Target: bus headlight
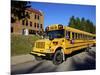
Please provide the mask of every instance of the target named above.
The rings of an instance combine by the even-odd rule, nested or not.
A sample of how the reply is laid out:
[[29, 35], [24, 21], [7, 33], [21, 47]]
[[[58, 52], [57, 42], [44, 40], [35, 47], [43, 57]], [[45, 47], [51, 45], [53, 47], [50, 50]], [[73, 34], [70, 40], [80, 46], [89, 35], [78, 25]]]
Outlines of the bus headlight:
[[53, 42], [54, 45], [57, 45], [59, 43], [57, 42]]

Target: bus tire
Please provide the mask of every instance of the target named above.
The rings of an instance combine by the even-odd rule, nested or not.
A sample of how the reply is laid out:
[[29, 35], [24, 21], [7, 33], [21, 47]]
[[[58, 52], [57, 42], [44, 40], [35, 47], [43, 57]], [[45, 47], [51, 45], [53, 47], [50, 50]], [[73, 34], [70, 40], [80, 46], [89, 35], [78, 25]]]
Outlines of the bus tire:
[[53, 64], [58, 65], [62, 63], [63, 61], [63, 52], [62, 54], [61, 50], [57, 50], [54, 55], [53, 58]]
[[85, 50], [85, 52], [89, 52], [90, 51], [90, 47], [87, 47]]

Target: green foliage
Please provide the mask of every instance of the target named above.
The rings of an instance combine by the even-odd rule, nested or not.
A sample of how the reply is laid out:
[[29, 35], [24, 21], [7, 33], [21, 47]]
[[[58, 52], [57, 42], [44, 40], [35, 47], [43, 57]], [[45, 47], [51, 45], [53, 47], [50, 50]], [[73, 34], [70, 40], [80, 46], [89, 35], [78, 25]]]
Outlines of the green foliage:
[[27, 14], [25, 14], [25, 9], [31, 7], [29, 4], [31, 3], [27, 1], [19, 1], [11, 0], [11, 15], [13, 14], [13, 16], [11, 16], [11, 22], [12, 23], [16, 22], [16, 16], [18, 20], [23, 19], [21, 18], [29, 17], [29, 15]]
[[12, 34], [11, 37], [11, 56], [18, 55], [31, 53], [29, 52], [31, 51], [33, 46], [34, 46], [34, 42], [39, 39], [41, 38], [35, 35], [31, 35], [27, 36], [23, 35], [16, 35]]
[[74, 26], [75, 22], [75, 19], [73, 15], [70, 19], [69, 26], [75, 28], [75, 24]]
[[84, 17], [80, 19], [79, 17], [75, 18], [73, 15], [70, 19], [69, 24], [68, 26], [74, 28], [85, 31], [91, 33], [95, 34], [96, 32], [96, 28], [94, 24], [88, 19], [87, 21]]

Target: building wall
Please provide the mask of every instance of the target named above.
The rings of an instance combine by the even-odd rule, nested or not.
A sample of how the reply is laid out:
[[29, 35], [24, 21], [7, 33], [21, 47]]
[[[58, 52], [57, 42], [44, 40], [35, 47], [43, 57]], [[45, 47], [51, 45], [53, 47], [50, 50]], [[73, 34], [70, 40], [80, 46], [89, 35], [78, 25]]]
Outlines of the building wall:
[[[17, 34], [23, 34], [23, 31], [26, 29], [28, 29], [29, 33], [30, 34], [43, 33], [44, 29], [44, 17], [43, 13], [37, 10], [37, 11], [36, 13], [34, 9], [34, 11], [30, 10], [25, 10], [26, 15], [28, 12], [30, 17], [31, 18], [24, 18], [19, 21], [18, 20], [14, 23], [11, 24], [11, 29], [12, 33]], [[25, 23], [28, 22], [28, 24]]]

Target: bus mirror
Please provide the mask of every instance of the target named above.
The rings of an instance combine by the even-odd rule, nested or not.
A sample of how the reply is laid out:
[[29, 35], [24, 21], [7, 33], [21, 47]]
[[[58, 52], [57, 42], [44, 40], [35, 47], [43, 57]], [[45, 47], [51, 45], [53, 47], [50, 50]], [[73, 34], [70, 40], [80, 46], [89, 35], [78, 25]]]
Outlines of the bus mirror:
[[49, 29], [49, 27], [46, 27], [45, 31], [47, 32]]
[[42, 34], [41, 38], [44, 39], [44, 36]]
[[53, 37], [49, 37], [49, 40], [53, 40], [54, 38]]

